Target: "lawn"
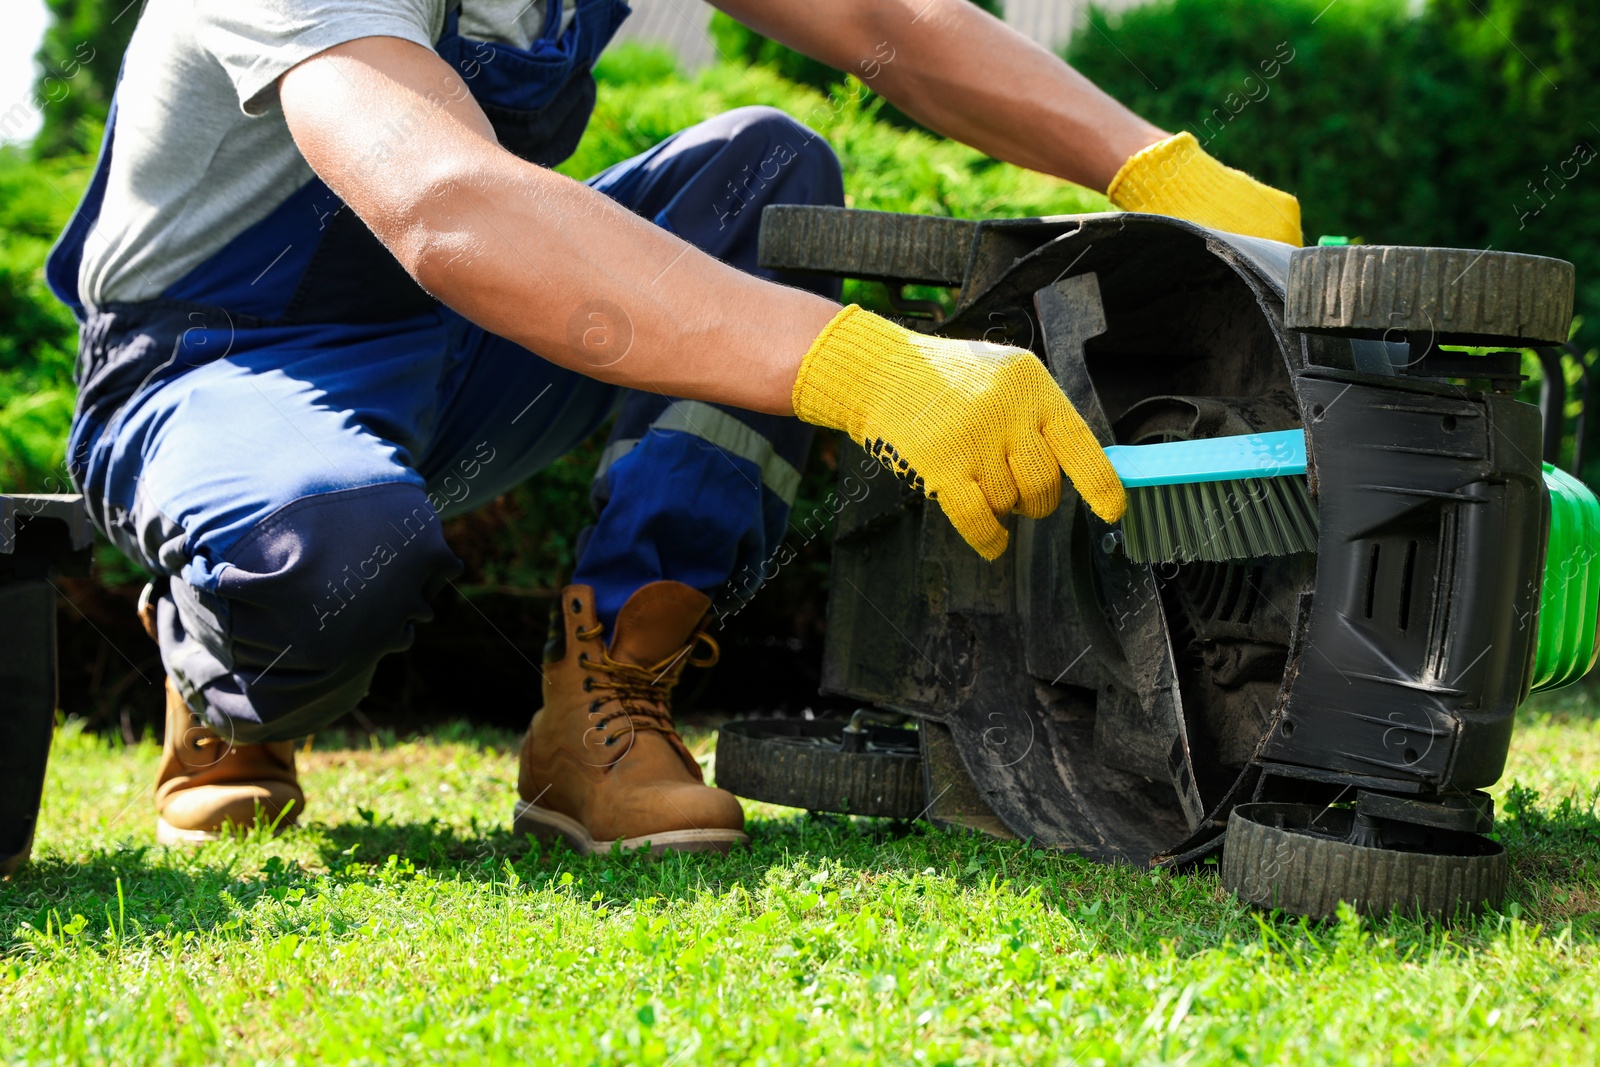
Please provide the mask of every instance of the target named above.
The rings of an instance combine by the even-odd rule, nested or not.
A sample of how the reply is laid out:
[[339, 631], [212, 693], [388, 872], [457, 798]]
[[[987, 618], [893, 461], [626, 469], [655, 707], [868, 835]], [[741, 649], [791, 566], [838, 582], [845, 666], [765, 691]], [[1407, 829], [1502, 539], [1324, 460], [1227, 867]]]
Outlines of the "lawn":
[[[1593, 1063], [1600, 1006], [1600, 696], [1577, 688], [1525, 707], [1499, 800], [1516, 873], [1503, 911], [1453, 927], [1351, 917], [1319, 927], [1242, 908], [1208, 872], [1186, 876], [1106, 866], [925, 826], [824, 817], [750, 804], [752, 846], [727, 857], [584, 859], [514, 841], [505, 827], [514, 779], [512, 737], [457, 727], [423, 738], [316, 739], [302, 761], [311, 804], [305, 829], [188, 852], [154, 846], [149, 789], [159, 751], [150, 743], [127, 747], [65, 727], [58, 733], [35, 861], [0, 890], [0, 1059], [6, 1062], [723, 1062], [1040, 1062]], [[693, 745], [710, 762], [711, 736], [697, 732]]]

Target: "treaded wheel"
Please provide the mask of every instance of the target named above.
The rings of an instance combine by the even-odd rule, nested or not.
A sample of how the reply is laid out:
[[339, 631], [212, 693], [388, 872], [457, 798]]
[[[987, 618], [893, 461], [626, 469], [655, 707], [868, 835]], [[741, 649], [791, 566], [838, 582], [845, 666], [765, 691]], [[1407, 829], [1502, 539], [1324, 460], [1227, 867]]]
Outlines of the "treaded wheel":
[[817, 272], [851, 277], [939, 285], [959, 285], [963, 279], [978, 223], [964, 219], [804, 205], [772, 205], [763, 212], [758, 251], [759, 264], [764, 268]]
[[1575, 272], [1572, 263], [1547, 257], [1503, 252], [1403, 246], [1320, 246], [1298, 249], [1291, 253], [1284, 320], [1289, 328], [1362, 337], [1395, 337], [1400, 332], [1436, 336], [1445, 343], [1522, 346], [1566, 342], [1573, 314]]
[[1398, 831], [1408, 842], [1400, 847], [1370, 848], [1345, 842], [1355, 819], [1353, 811], [1298, 804], [1254, 803], [1237, 806], [1230, 816], [1222, 860], [1222, 884], [1253, 905], [1319, 918], [1333, 916], [1341, 899], [1365, 914], [1381, 916], [1395, 911], [1447, 918], [1478, 912], [1503, 900], [1508, 868], [1507, 854], [1498, 843], [1476, 834], [1405, 826]]
[[869, 727], [864, 752], [841, 751], [844, 720], [737, 720], [724, 725], [719, 732], [715, 765], [717, 785], [743, 798], [819, 811], [908, 819], [917, 817], [925, 806], [917, 732], [909, 729]]

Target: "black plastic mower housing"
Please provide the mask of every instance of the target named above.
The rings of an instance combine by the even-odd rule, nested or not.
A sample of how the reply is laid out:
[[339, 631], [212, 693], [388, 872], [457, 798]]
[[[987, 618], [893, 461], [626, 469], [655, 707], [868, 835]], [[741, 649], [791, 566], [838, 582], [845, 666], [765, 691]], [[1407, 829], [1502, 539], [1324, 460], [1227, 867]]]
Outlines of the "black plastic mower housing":
[[[824, 688], [919, 717], [927, 750], [959, 753], [962, 781], [929, 760], [928, 799], [935, 819], [981, 827], [997, 819], [1018, 836], [1103, 858], [1187, 863], [1219, 842], [1232, 807], [1247, 801], [1331, 803], [1367, 794], [1415, 797], [1443, 810], [1502, 773], [1516, 705], [1527, 695], [1546, 522], [1537, 409], [1515, 401], [1516, 360], [1441, 351], [1449, 335], [1415, 329], [1398, 297], [1394, 331], [1289, 329], [1284, 312], [1293, 248], [1157, 216], [1095, 215], [975, 223], [876, 215], [853, 227], [819, 209], [768, 208], [763, 237], [765, 264], [874, 278], [959, 285], [955, 313], [906, 321], [949, 336], [1003, 340], [1035, 351], [1104, 445], [1305, 427], [1320, 532], [1315, 556], [1158, 566], [1133, 565], [1068, 487], [1060, 510], [1044, 520], [1010, 519], [1011, 550], [987, 564], [960, 540], [938, 509], [884, 476], [858, 448], [844, 447], [824, 667]], [[1554, 323], [1560, 300], [1539, 305]]]

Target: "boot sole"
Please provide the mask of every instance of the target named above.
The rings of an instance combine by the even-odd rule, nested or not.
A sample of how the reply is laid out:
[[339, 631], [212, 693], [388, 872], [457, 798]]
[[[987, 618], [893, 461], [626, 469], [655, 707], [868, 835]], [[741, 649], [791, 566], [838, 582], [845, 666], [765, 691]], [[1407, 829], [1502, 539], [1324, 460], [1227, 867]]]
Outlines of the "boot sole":
[[194, 829], [182, 829], [167, 822], [164, 818], [158, 817], [156, 832], [157, 842], [162, 845], [197, 845], [221, 840], [220, 832]]
[[741, 831], [726, 828], [673, 830], [612, 841], [598, 841], [577, 821], [561, 813], [519, 800], [514, 808], [513, 831], [516, 835], [530, 834], [542, 842], [564, 841], [575, 851], [583, 855], [609, 853], [616, 846], [627, 852], [647, 850], [652, 857], [668, 852], [729, 852], [734, 845], [747, 843], [749, 837]]
[[[175, 826], [158, 816], [156, 832], [156, 839], [159, 844], [167, 846], [196, 846], [221, 840], [225, 831], [180, 828]], [[233, 828], [230, 823], [229, 833], [233, 836], [244, 836], [248, 828]], [[278, 836], [295, 824], [285, 822], [278, 826], [273, 836]]]

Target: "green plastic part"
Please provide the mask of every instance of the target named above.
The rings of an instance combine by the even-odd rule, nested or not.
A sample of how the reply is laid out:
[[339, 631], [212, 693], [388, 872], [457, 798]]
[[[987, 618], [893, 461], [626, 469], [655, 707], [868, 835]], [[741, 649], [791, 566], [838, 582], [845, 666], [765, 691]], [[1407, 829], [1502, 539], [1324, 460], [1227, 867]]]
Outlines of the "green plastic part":
[[1350, 238], [1346, 236], [1328, 235], [1322, 235], [1316, 243], [1320, 246], [1347, 246], [1352, 243]]
[[1547, 554], [1540, 599], [1532, 692], [1541, 692], [1565, 686], [1580, 679], [1594, 666], [1600, 647], [1597, 643], [1597, 621], [1600, 617], [1600, 502], [1589, 488], [1573, 476], [1545, 462], [1542, 474], [1552, 507]]

